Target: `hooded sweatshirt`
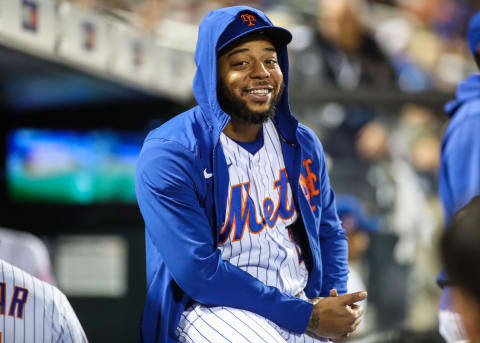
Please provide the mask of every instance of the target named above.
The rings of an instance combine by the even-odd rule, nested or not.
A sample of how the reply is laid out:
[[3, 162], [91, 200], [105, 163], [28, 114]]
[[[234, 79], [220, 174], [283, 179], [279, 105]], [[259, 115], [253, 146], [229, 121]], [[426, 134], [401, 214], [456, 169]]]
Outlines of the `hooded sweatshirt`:
[[[281, 292], [277, 288], [266, 285], [246, 272], [222, 259], [218, 245], [220, 232], [224, 218], [228, 193], [228, 169], [219, 138], [231, 117], [221, 109], [217, 99], [217, 61], [216, 48], [219, 37], [237, 15], [246, 11], [257, 16], [272, 25], [262, 12], [242, 5], [213, 11], [206, 16], [200, 25], [195, 58], [197, 69], [194, 81], [193, 90], [198, 106], [173, 118], [147, 135], [137, 166], [136, 193], [140, 209], [145, 222], [147, 282], [148, 289], [141, 322], [140, 342], [177, 342], [176, 330], [181, 315], [188, 304], [194, 301], [210, 306], [224, 306], [248, 310], [266, 318], [295, 333], [303, 333], [306, 329], [313, 307], [311, 303]], [[307, 284], [304, 291], [308, 298], [329, 295], [329, 290], [333, 288], [345, 294], [348, 269], [346, 237], [336, 213], [334, 193], [330, 185], [322, 146], [313, 132], [297, 122], [290, 112], [288, 100], [288, 58], [286, 46], [277, 50], [279, 63], [284, 76], [285, 90], [277, 105], [273, 122], [281, 139], [282, 152], [300, 223], [299, 228], [305, 239], [305, 256], [309, 273]]]
[[[464, 207], [475, 196], [480, 194], [480, 74], [474, 74], [458, 85], [456, 95], [457, 99], [446, 104], [445, 111], [451, 118], [443, 137], [441, 148], [441, 162], [439, 176], [439, 193], [444, 211], [446, 229], [459, 209]], [[442, 296], [440, 308], [451, 308], [447, 290]], [[442, 271], [436, 280], [443, 287], [448, 281], [446, 273]]]

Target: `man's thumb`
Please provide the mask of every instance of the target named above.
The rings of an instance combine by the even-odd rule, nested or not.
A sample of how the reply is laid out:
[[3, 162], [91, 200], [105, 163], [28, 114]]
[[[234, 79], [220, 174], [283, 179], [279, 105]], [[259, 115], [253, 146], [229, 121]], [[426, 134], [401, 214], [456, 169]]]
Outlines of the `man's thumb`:
[[366, 291], [361, 291], [359, 292], [351, 293], [341, 296], [343, 304], [346, 305], [354, 304], [355, 303], [363, 300], [367, 298], [368, 295]]

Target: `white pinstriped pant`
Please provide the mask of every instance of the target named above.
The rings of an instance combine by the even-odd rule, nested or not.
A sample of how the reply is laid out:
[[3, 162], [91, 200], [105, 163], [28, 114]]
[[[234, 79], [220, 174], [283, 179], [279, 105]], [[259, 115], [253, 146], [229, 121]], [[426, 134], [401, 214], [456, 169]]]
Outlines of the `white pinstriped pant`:
[[226, 307], [208, 307], [195, 303], [182, 314], [177, 330], [177, 335], [181, 343], [202, 343], [206, 342], [219, 343], [225, 343], [229, 342], [234, 343], [304, 343], [324, 343], [331, 341], [327, 339], [317, 340], [305, 334], [295, 334], [280, 327], [267, 319], [248, 311]]

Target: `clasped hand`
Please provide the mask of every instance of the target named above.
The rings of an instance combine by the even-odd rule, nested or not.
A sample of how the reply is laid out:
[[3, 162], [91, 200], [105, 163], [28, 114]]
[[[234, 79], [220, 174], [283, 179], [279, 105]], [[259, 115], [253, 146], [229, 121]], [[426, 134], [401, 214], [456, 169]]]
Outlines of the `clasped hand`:
[[307, 333], [315, 337], [337, 338], [344, 337], [355, 330], [360, 323], [363, 312], [362, 308], [356, 303], [367, 298], [367, 292], [364, 291], [338, 296], [337, 291], [332, 289], [329, 297], [323, 298], [318, 298], [311, 301], [314, 305], [313, 310], [307, 328]]

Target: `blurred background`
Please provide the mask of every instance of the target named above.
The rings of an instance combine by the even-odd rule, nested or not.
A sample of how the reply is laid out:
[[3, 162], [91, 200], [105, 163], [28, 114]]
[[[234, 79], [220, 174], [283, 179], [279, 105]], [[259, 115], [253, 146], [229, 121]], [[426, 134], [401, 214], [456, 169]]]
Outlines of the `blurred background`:
[[434, 281], [439, 269], [436, 247], [443, 223], [436, 183], [441, 136], [448, 119], [442, 106], [454, 97], [456, 84], [476, 69], [464, 39], [469, 18], [480, 6], [475, 0], [304, 0], [300, 1], [100, 0], [0, 0], [0, 228], [0, 240], [18, 243], [18, 251], [25, 251], [24, 268], [59, 287], [68, 296], [91, 342], [135, 342], [146, 288], [145, 275], [144, 229], [134, 194], [135, 163], [147, 132], [195, 104], [191, 90], [195, 67], [193, 61], [198, 24], [210, 9], [243, 3], [264, 10], [275, 24], [291, 29], [294, 39], [290, 46], [290, 97], [294, 115], [318, 133], [328, 156], [331, 180], [337, 193], [354, 200], [351, 218], [343, 218], [345, 226], [362, 226], [366, 235], [360, 241], [361, 253], [351, 265], [369, 292], [365, 326], [354, 340], [365, 342], [443, 342], [436, 333], [439, 290]]

